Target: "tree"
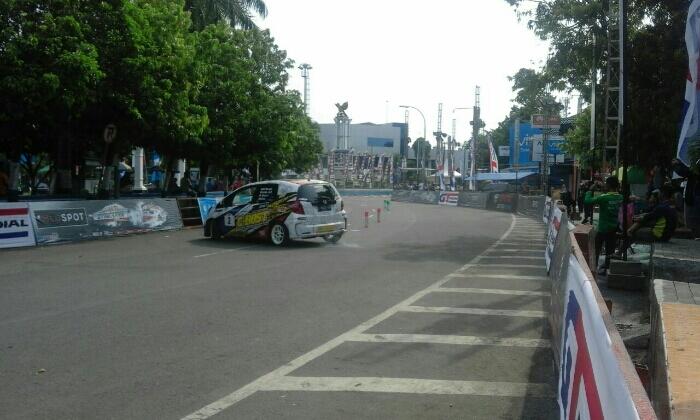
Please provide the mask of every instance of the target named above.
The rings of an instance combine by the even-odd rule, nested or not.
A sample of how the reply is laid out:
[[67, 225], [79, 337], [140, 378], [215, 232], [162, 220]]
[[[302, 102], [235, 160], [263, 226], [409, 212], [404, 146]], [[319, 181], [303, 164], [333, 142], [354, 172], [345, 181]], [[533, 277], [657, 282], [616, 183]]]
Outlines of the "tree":
[[185, 4], [185, 9], [191, 13], [192, 21], [196, 30], [201, 30], [210, 24], [227, 23], [232, 27], [236, 27], [244, 29], [255, 29], [256, 26], [253, 20], [253, 14], [257, 14], [263, 18], [267, 16], [267, 8], [264, 0], [187, 0]]
[[14, 160], [18, 161], [21, 154], [37, 155], [49, 151], [54, 159], [58, 158], [62, 145], [75, 134], [74, 122], [93, 103], [96, 89], [105, 75], [99, 65], [97, 48], [91, 41], [81, 8], [81, 2], [77, 0], [56, 2], [24, 0], [4, 1], [0, 7], [0, 21], [2, 25], [0, 32], [0, 95], [3, 99], [0, 109], [0, 147]]
[[[628, 102], [630, 106], [630, 118], [625, 128], [628, 135], [632, 160], [647, 166], [652, 165], [661, 156], [666, 160], [673, 155], [678, 134], [678, 117], [682, 105], [687, 61], [684, 45], [685, 18], [688, 10], [688, 2], [684, 0], [670, 0], [661, 2], [654, 0], [640, 0], [629, 3], [629, 45]], [[550, 42], [552, 55], [544, 68], [536, 73], [556, 89], [563, 90], [577, 89], [590, 103], [591, 69], [603, 70], [607, 59], [605, 49], [608, 33], [605, 2], [582, 2], [575, 0], [542, 0], [533, 11], [527, 11], [519, 7], [524, 0], [505, 0], [516, 7], [520, 17], [528, 21], [528, 25], [538, 36]], [[599, 127], [605, 122], [602, 112], [595, 116]], [[603, 104], [602, 86], [598, 86], [598, 103]], [[598, 54], [593, 56], [594, 39]]]
[[[420, 137], [414, 141], [411, 147], [413, 150], [417, 160], [421, 163], [419, 166], [424, 168], [426, 161], [429, 161], [432, 147], [431, 144], [422, 137]], [[418, 150], [420, 149], [420, 155]]]

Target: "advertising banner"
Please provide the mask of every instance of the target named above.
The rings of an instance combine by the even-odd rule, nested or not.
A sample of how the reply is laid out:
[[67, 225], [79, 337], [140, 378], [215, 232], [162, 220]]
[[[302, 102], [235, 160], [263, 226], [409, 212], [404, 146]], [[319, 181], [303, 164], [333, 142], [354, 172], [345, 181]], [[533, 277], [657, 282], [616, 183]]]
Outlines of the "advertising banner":
[[[561, 225], [562, 211], [558, 207], [554, 207], [551, 213], [551, 217], [549, 222], [547, 236], [547, 247], [545, 253], [545, 258], [547, 269], [549, 272], [552, 257], [553, 257], [556, 240], [560, 230]], [[568, 234], [568, 230], [565, 225], [564, 233]]]
[[36, 244], [34, 232], [29, 213], [29, 208], [27, 203], [0, 203], [0, 248], [9, 248], [18, 247], [35, 246]]
[[552, 201], [551, 197], [547, 196], [545, 199], [545, 202], [544, 209], [542, 217], [543, 219], [543, 223], [547, 224], [548, 223], [552, 205]]
[[457, 192], [441, 192], [439, 200], [439, 204], [442, 205], [453, 206], [457, 206], [459, 199], [459, 193]]
[[119, 235], [159, 230], [177, 229], [183, 227], [182, 222], [175, 199], [158, 199], [151, 199], [68, 201], [56, 201], [36, 202], [30, 203], [30, 212], [34, 223], [36, 240], [38, 244], [43, 244]]
[[489, 193], [467, 192], [461, 192], [459, 195], [459, 200], [458, 205], [462, 207], [466, 207], [482, 209], [486, 209], [489, 196]]
[[491, 201], [493, 205], [493, 209], [498, 211], [513, 212], [517, 204], [517, 196], [513, 193], [491, 193], [492, 196]]
[[201, 219], [203, 224], [204, 224], [207, 217], [211, 208], [215, 207], [218, 202], [222, 200], [222, 197], [209, 197], [205, 198], [197, 198], [200, 214]]
[[575, 257], [570, 255], [566, 280], [566, 291], [561, 338], [558, 395], [561, 419], [638, 419], [639, 415], [617, 360], [590, 282]]

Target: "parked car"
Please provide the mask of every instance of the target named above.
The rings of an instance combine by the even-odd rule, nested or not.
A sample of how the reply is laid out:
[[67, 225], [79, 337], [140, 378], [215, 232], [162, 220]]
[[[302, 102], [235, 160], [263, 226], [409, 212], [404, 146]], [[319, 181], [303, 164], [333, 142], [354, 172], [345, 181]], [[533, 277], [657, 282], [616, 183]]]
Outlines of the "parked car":
[[347, 219], [342, 199], [333, 185], [327, 182], [312, 180], [276, 180], [248, 184], [227, 195], [223, 200], [210, 210], [204, 225], [204, 236], [216, 239], [224, 237], [242, 237], [259, 236], [267, 238], [272, 244], [280, 246], [291, 240], [321, 237], [329, 242], [336, 243], [347, 230]]

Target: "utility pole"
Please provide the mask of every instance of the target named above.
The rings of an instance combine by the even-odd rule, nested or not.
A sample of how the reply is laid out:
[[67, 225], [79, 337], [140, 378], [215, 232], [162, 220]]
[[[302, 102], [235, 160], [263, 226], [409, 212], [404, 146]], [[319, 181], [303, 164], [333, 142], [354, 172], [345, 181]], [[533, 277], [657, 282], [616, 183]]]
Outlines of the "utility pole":
[[304, 81], [304, 94], [303, 98], [304, 104], [304, 112], [307, 116], [310, 108], [309, 104], [310, 96], [310, 88], [309, 81], [310, 77], [309, 72], [312, 68], [308, 63], [303, 63], [298, 67], [302, 72], [302, 77]]
[[[623, 202], [622, 221], [623, 243], [627, 243], [627, 231], [629, 223], [627, 216], [627, 206], [629, 202], [629, 186], [627, 170], [628, 164], [628, 143], [629, 135], [626, 126], [629, 116], [630, 105], [627, 94], [629, 82], [628, 83], [629, 56], [628, 33], [628, 4], [629, 0], [619, 0], [620, 4], [620, 42], [619, 47], [621, 55], [620, 66], [620, 108], [618, 154], [618, 161], [621, 152], [622, 158], [622, 188]], [[623, 246], [623, 259], [627, 261], [627, 248]]]
[[482, 125], [482, 122], [480, 116], [480, 87], [476, 85], [475, 94], [475, 103], [473, 113], [473, 119], [471, 123], [473, 128], [472, 135], [471, 162], [470, 173], [470, 190], [475, 191], [475, 178], [477, 171], [477, 156], [478, 158], [477, 148], [479, 131]]

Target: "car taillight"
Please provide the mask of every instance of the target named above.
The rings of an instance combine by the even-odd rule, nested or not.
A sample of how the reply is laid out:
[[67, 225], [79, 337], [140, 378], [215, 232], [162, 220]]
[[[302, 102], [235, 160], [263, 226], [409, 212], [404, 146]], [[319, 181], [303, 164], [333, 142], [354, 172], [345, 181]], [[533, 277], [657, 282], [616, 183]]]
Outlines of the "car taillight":
[[305, 214], [304, 211], [304, 209], [302, 204], [299, 200], [295, 200], [290, 206], [290, 208], [293, 213], [300, 214]]

